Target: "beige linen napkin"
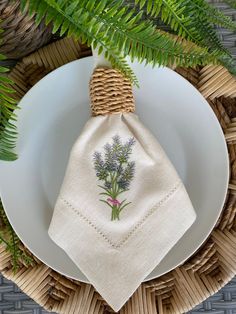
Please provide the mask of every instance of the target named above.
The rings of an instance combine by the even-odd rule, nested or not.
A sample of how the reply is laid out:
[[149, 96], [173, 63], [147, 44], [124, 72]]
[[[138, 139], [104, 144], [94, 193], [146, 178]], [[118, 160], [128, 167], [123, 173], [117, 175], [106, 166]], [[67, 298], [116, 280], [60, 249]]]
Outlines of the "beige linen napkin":
[[195, 213], [185, 188], [174, 168], [156, 139], [133, 112], [134, 108], [131, 86], [118, 72], [110, 69], [96, 69], [91, 84], [92, 111], [94, 116], [90, 118], [74, 145], [71, 152], [65, 177], [56, 204], [49, 230], [49, 235], [70, 257], [86, 276], [94, 287], [114, 310], [118, 311], [138, 287], [148, 274], [152, 271], [192, 224], [195, 219]]

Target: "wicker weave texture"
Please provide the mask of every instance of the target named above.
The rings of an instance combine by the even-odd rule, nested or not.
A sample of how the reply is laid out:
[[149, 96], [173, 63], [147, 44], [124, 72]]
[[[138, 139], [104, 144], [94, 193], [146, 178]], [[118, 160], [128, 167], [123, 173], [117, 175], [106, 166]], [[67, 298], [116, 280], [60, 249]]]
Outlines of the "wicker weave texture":
[[[236, 82], [229, 73], [221, 67], [208, 66], [203, 68], [191, 69], [177, 69], [177, 71], [195, 85], [204, 94], [219, 120], [226, 135], [231, 166], [231, 179], [229, 187], [228, 196], [223, 212], [217, 225], [209, 238], [197, 253], [182, 266], [157, 279], [143, 283], [121, 310], [120, 314], [172, 314], [183, 313], [193, 308], [211, 295], [215, 293], [231, 279], [236, 272], [236, 223], [235, 219], [236, 209], [236, 127], [236, 101], [235, 96]], [[0, 269], [5, 277], [12, 280], [26, 293], [46, 309], [60, 313], [76, 314], [87, 313], [91, 314], [102, 313], [113, 313], [106, 303], [94, 289], [91, 285], [71, 280], [57, 273], [36, 259], [34, 265], [29, 267], [22, 266], [17, 274], [13, 274], [9, 255], [5, 250], [4, 246], [0, 246]], [[16, 95], [19, 99], [26, 93], [28, 89], [46, 74], [61, 65], [85, 55], [91, 54], [89, 50], [70, 39], [63, 39], [39, 50], [35, 53], [23, 59], [10, 74], [16, 83]], [[223, 84], [219, 85], [216, 76], [222, 71]]]
[[17, 59], [29, 54], [49, 42], [52, 37], [51, 31], [51, 27], [46, 27], [42, 22], [37, 27], [34, 21], [34, 17], [29, 17], [26, 13], [22, 14], [20, 10], [20, 0], [14, 2], [9, 0], [0, 0], [0, 13], [1, 27], [4, 31], [4, 35], [1, 41], [0, 48], [0, 52], [4, 54], [9, 58]]
[[205, 301], [190, 312], [188, 313], [191, 314], [207, 313], [211, 314], [215, 313], [216, 314], [235, 314], [236, 312], [236, 276], [235, 278], [216, 294]]
[[44, 314], [49, 313], [41, 307], [26, 295], [12, 282], [6, 279], [2, 276], [0, 276], [0, 314], [13, 314], [11, 313], [18, 314]]
[[[0, 276], [0, 314], [57, 314], [54, 312], [49, 312], [45, 310], [25, 294], [12, 282], [6, 279], [2, 276]], [[191, 311], [187, 314], [198, 314], [202, 313], [211, 314], [236, 314], [236, 277], [217, 293], [206, 300], [197, 306]]]
[[117, 71], [113, 69], [105, 68], [98, 68], [94, 70], [94, 71], [90, 81], [90, 92], [91, 104], [92, 116], [103, 115], [111, 113], [126, 112], [134, 112], [135, 110], [134, 99], [133, 95], [132, 88], [130, 81]]
[[[50, 314], [48, 313], [55, 314], [45, 310], [36, 303], [20, 290], [15, 284], [8, 280], [0, 276], [0, 314]], [[187, 314], [197, 314], [201, 313], [214, 314], [236, 314], [236, 277], [216, 294], [197, 306], [191, 311]]]

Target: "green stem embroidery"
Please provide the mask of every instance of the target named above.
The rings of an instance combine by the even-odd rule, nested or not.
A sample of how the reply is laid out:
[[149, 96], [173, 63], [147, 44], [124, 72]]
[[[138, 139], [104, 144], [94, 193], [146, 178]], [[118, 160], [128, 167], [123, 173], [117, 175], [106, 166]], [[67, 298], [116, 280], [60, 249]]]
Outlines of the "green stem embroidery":
[[103, 182], [103, 184], [97, 185], [104, 191], [98, 194], [103, 197], [99, 200], [104, 203], [111, 208], [111, 220], [120, 220], [120, 214], [123, 209], [128, 206], [132, 202], [127, 202], [126, 199], [121, 201], [118, 199], [122, 193], [128, 191], [132, 180], [134, 176], [135, 166], [135, 161], [129, 161], [132, 151], [132, 147], [135, 142], [134, 138], [130, 138], [123, 145], [119, 136], [115, 135], [112, 139], [113, 140], [112, 144], [108, 143], [104, 146], [104, 157], [100, 152], [96, 152], [93, 154], [94, 166], [98, 180]]

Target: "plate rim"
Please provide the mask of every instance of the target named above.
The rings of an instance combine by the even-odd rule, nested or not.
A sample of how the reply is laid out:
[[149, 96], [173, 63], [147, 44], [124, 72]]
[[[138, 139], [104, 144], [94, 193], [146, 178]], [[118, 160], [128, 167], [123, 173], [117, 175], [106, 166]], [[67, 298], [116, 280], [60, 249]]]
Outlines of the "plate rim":
[[[224, 134], [219, 122], [213, 110], [207, 101], [199, 91], [186, 79], [176, 72], [171, 69], [166, 67], [162, 67], [162, 68], [175, 73], [178, 77], [186, 82], [198, 92], [199, 96], [201, 96], [203, 100], [207, 105], [215, 119], [216, 120], [223, 139], [225, 150], [227, 157], [226, 159], [227, 167], [226, 171], [227, 183], [225, 186], [224, 197], [218, 215], [212, 228], [210, 228], [208, 233], [203, 242], [201, 242], [197, 248], [183, 260], [172, 268], [165, 272], [157, 276], [147, 277], [145, 278], [144, 282], [160, 277], [165, 274], [171, 271], [182, 264], [192, 256], [195, 254], [208, 238], [215, 226], [222, 212], [227, 196], [228, 184], [230, 176], [230, 172], [229, 165], [230, 165], [228, 151], [227, 144], [224, 138]], [[87, 57], [83, 58], [69, 62], [57, 68], [46, 75], [28, 90], [25, 94], [20, 100], [19, 107], [24, 100], [24, 99], [29, 93], [32, 89], [36, 89], [39, 84], [44, 80], [48, 79], [49, 76], [55, 74], [55, 72], [60, 70], [64, 67], [73, 63], [85, 62], [89, 59], [92, 61], [93, 57]], [[19, 237], [22, 242], [41, 262], [62, 275], [85, 283], [89, 283], [89, 281], [84, 281], [80, 279], [76, 278], [65, 273], [50, 265], [46, 262], [40, 257], [31, 250], [30, 245], [26, 244], [24, 240], [22, 240], [18, 233], [15, 231], [18, 237]], [[1, 196], [2, 202], [8, 219], [11, 224], [15, 230], [14, 223], [13, 223], [8, 211], [5, 208], [5, 202], [4, 197]], [[19, 120], [17, 121], [16, 126], [18, 127]], [[3, 162], [5, 163], [5, 161], [0, 161]], [[0, 194], [2, 194], [1, 192], [0, 190]]]

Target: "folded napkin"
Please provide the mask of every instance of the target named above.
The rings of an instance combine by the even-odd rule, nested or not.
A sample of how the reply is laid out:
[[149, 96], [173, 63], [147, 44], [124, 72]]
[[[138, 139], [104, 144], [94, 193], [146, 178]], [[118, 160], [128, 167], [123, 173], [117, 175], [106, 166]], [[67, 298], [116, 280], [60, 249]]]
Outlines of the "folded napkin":
[[118, 311], [138, 287], [148, 274], [152, 271], [192, 224], [195, 219], [195, 213], [185, 188], [173, 166], [156, 139], [134, 113], [134, 103], [131, 85], [119, 72], [108, 68], [97, 68], [93, 74], [90, 85], [92, 115], [72, 148], [64, 180], [56, 204], [49, 230], [49, 234], [55, 243], [62, 248], [86, 276], [94, 287], [114, 310]]

